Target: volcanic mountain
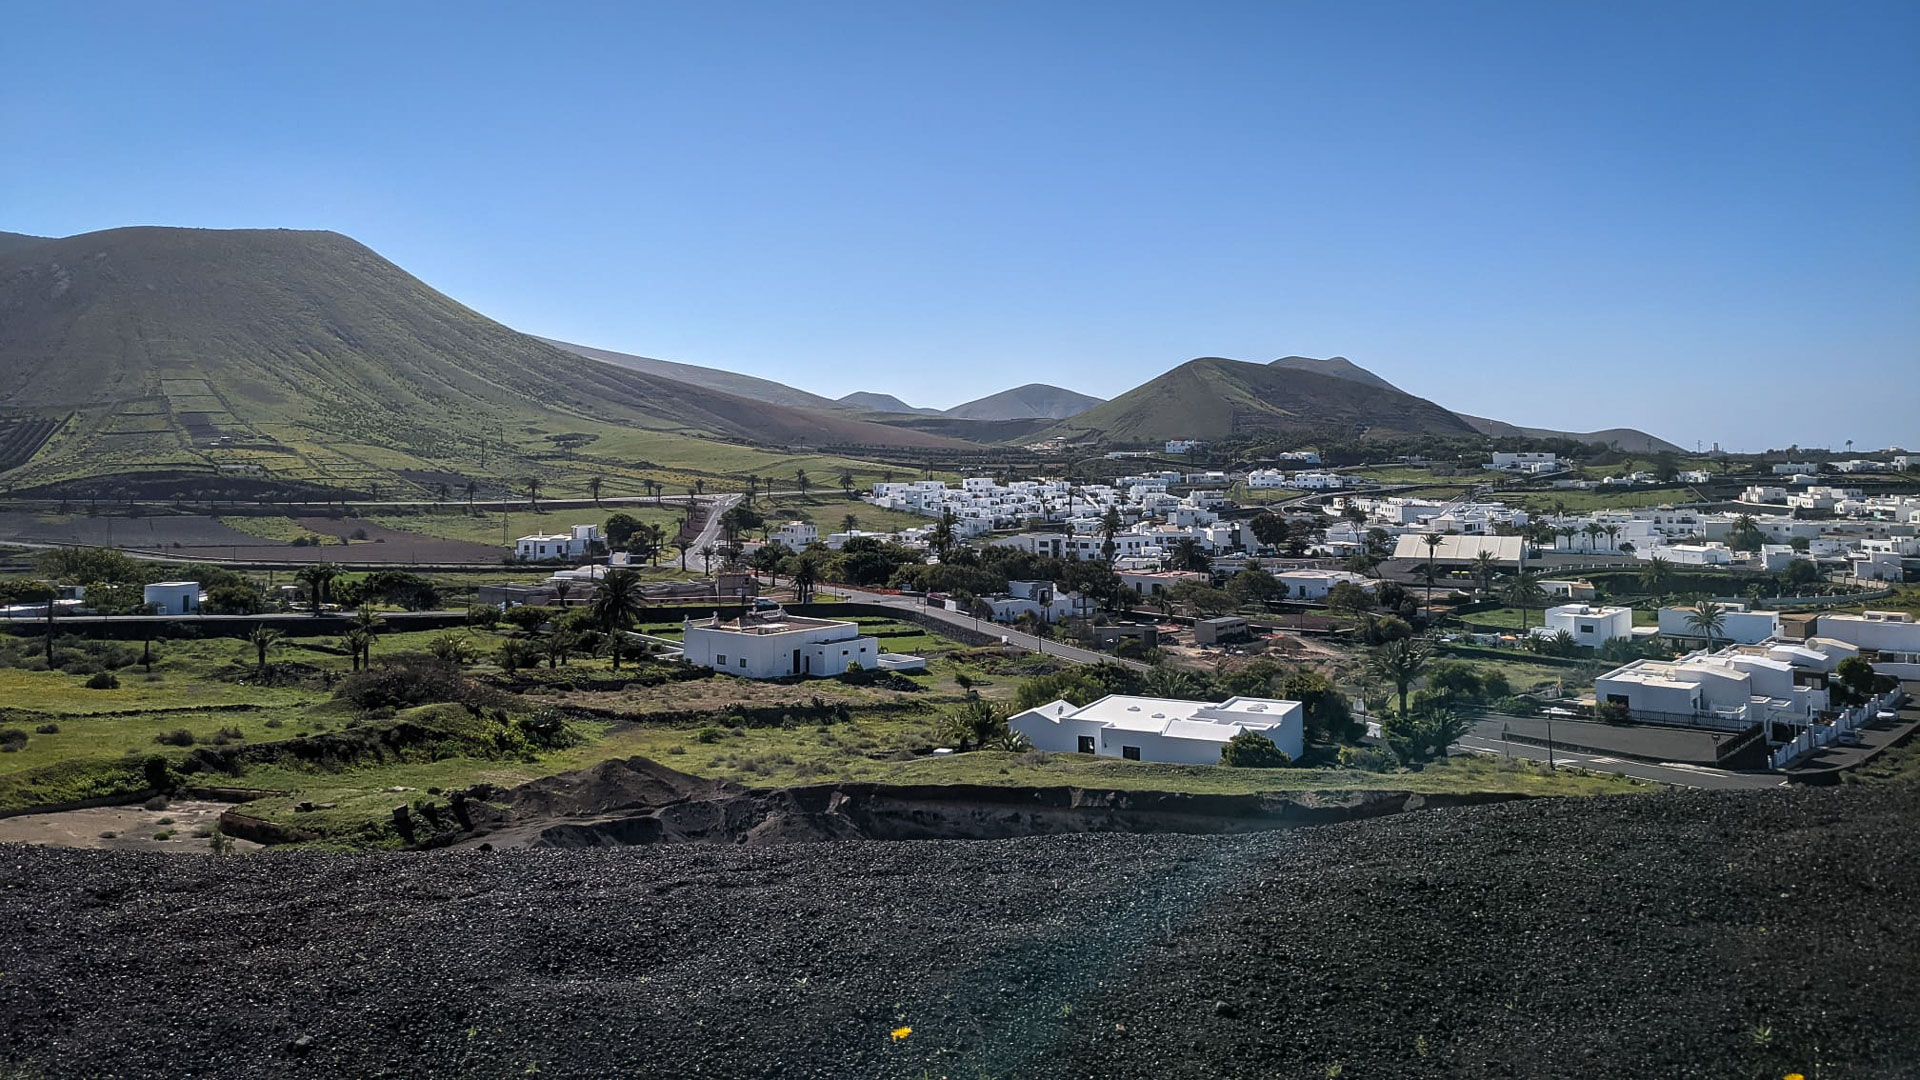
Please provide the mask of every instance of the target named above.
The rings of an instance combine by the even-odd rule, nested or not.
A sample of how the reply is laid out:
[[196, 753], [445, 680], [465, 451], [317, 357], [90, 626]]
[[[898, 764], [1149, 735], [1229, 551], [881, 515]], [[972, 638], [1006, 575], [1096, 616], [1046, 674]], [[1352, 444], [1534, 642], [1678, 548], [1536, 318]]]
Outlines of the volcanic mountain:
[[967, 402], [945, 411], [944, 415], [961, 419], [999, 421], [1032, 418], [1065, 419], [1079, 414], [1102, 403], [1102, 399], [1047, 384], [1032, 383]]
[[948, 438], [827, 413], [765, 403], [647, 372], [597, 362], [510, 329], [453, 301], [359, 243], [337, 233], [283, 230], [202, 230], [140, 227], [21, 244], [0, 257], [0, 422], [55, 425], [58, 435], [0, 462], [17, 484], [155, 469], [245, 472], [319, 483], [401, 474], [529, 467], [600, 440], [620, 450], [615, 462], [643, 458], [709, 469], [721, 457], [700, 445], [715, 440], [778, 448], [956, 446]]
[[1293, 434], [1333, 437], [1446, 435], [1475, 435], [1475, 429], [1460, 417], [1432, 402], [1392, 388], [1367, 385], [1350, 378], [1318, 371], [1208, 357], [1192, 360], [1128, 392], [1059, 423], [1042, 434], [1096, 439], [1117, 444], [1156, 442], [1185, 437], [1216, 439], [1252, 433]]

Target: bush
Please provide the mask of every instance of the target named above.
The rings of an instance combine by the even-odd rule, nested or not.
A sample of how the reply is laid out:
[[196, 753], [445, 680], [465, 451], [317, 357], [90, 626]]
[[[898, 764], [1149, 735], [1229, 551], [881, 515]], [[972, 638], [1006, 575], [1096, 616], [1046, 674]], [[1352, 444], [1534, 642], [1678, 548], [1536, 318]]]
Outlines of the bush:
[[1402, 763], [1416, 768], [1428, 761], [1445, 757], [1448, 747], [1471, 728], [1471, 722], [1457, 714], [1443, 708], [1429, 706], [1412, 710], [1408, 714], [1391, 716], [1382, 721], [1382, 738]]
[[1338, 756], [1338, 764], [1342, 767], [1380, 773], [1388, 772], [1398, 767], [1399, 759], [1388, 750], [1369, 747], [1346, 746], [1339, 749]]
[[98, 690], [109, 690], [118, 689], [120, 685], [118, 678], [112, 672], [101, 671], [92, 675], [85, 684], [87, 688]]
[[0, 752], [16, 752], [25, 748], [29, 740], [27, 732], [18, 728], [0, 729]]
[[717, 743], [725, 735], [720, 728], [710, 726], [699, 729], [694, 736], [696, 742], [707, 744]]
[[520, 719], [518, 726], [527, 742], [540, 749], [553, 749], [572, 745], [579, 741], [579, 737], [571, 728], [565, 714], [551, 707], [543, 707]]
[[1284, 767], [1291, 764], [1291, 758], [1283, 751], [1265, 734], [1251, 730], [1238, 733], [1223, 745], [1220, 758], [1220, 765], [1245, 768], [1271, 768]]
[[192, 732], [184, 728], [179, 728], [155, 736], [154, 741], [161, 744], [183, 747], [193, 746], [197, 739]]
[[400, 708], [426, 704], [455, 703], [477, 707], [501, 705], [501, 694], [463, 676], [455, 665], [435, 658], [408, 656], [388, 659], [376, 666], [348, 675], [335, 691], [335, 697], [361, 709]]
[[60, 728], [58, 724], [49, 722], [35, 726], [34, 731], [39, 734], [55, 734], [59, 732]]

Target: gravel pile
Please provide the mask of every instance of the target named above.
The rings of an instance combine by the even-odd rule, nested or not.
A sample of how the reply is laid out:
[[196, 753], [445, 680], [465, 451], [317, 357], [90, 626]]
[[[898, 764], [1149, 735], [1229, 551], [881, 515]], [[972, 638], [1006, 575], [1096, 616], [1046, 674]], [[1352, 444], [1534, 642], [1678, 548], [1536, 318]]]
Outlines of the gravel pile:
[[0, 846], [0, 1076], [50, 1077], [1012, 1077], [1657, 1077], [1912, 1077], [1920, 1058], [1920, 936], [1912, 922], [1920, 896], [1920, 788], [1900, 786], [1530, 802], [1425, 811], [1351, 824], [1240, 836], [1066, 835], [979, 842], [853, 842], [744, 849], [705, 846], [344, 856], [282, 852], [223, 859]]

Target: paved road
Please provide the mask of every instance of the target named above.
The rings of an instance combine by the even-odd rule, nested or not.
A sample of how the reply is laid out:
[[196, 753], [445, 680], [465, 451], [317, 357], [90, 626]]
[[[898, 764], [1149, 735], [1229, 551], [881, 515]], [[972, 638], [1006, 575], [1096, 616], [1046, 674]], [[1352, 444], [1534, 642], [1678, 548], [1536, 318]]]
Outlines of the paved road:
[[[1788, 783], [1783, 777], [1771, 774], [1733, 772], [1683, 763], [1653, 763], [1556, 748], [1550, 752], [1554, 764], [1596, 772], [1614, 773], [1675, 786], [1714, 789], [1743, 789], [1779, 787]], [[1499, 739], [1496, 733], [1493, 737], [1477, 734], [1466, 736], [1454, 745], [1454, 749], [1482, 755], [1512, 757], [1540, 761], [1549, 760], [1549, 748], [1526, 743], [1510, 742]]]
[[721, 526], [720, 520], [723, 515], [740, 502], [744, 496], [737, 494], [704, 497], [709, 504], [702, 530], [685, 548], [690, 553], [698, 553], [703, 546], [718, 545], [720, 538]]
[[1106, 662], [1115, 663], [1141, 671], [1149, 670], [1150, 666], [1144, 663], [1033, 636], [1000, 624], [926, 605], [922, 597], [868, 592], [839, 586], [823, 587], [815, 590], [822, 594], [840, 595], [850, 601], [918, 612], [954, 626], [1000, 636], [1010, 644], [1031, 651], [1059, 657], [1083, 664]]

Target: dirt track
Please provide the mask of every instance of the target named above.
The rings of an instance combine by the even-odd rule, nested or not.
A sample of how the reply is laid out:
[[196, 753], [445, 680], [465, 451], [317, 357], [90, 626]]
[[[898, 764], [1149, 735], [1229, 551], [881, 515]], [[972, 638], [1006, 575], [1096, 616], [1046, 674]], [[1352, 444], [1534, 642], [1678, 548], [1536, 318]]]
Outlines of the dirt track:
[[0, 846], [0, 1063], [28, 1076], [539, 1076], [1074, 1077], [1782, 1077], [1910, 1077], [1920, 1056], [1920, 937], [1911, 915], [1920, 899], [1920, 789], [1904, 786], [1536, 801], [1415, 813], [1373, 821], [1248, 836], [1055, 836], [984, 842], [853, 842], [746, 849], [688, 845], [624, 850], [463, 852], [362, 857], [282, 853], [223, 859]]

